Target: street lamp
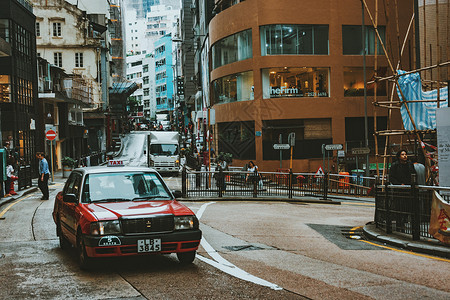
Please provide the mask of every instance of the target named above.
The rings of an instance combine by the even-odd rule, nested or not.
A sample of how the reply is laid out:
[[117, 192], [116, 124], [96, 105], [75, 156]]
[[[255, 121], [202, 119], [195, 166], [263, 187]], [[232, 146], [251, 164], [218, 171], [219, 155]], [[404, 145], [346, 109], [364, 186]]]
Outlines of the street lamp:
[[[367, 104], [367, 95], [366, 62], [366, 45], [365, 40], [366, 36], [365, 31], [365, 26], [364, 5], [363, 0], [361, 0], [362, 14], [362, 39], [363, 61], [363, 69], [364, 91], [364, 118], [365, 140], [365, 145], [366, 149], [369, 145], [368, 144], [368, 127]], [[366, 161], [365, 176], [368, 177], [369, 175], [369, 154], [366, 154]], [[377, 51], [377, 49], [374, 50]]]

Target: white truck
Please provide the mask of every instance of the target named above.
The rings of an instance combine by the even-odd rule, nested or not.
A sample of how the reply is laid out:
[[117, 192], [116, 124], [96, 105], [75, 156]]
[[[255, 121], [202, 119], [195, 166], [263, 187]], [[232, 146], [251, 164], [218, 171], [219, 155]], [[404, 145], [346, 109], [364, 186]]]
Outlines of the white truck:
[[154, 169], [160, 173], [178, 173], [180, 169], [180, 136], [178, 132], [172, 131], [151, 131], [148, 137], [148, 166]]

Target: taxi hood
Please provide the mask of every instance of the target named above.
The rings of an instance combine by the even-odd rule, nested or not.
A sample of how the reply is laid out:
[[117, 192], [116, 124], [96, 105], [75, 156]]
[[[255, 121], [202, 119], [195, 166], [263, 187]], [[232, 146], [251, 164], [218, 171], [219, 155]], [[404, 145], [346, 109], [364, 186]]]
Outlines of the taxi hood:
[[152, 215], [170, 214], [177, 215], [194, 215], [194, 213], [187, 207], [175, 200], [161, 200], [159, 201], [138, 201], [134, 202], [130, 201], [124, 202], [98, 203], [91, 203], [85, 206], [99, 221], [106, 220], [112, 220], [124, 217], [131, 217], [135, 216], [144, 217], [152, 217]]

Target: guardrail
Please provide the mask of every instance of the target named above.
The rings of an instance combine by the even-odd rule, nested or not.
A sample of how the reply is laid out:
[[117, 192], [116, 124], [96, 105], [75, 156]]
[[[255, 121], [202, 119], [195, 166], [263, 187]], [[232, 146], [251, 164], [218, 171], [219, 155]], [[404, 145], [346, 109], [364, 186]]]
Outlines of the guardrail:
[[244, 171], [189, 171], [183, 168], [182, 175], [182, 191], [183, 197], [222, 197], [226, 194], [226, 197], [274, 197], [289, 198], [309, 196], [318, 197], [325, 199], [332, 197], [349, 196], [365, 197], [370, 195], [375, 184], [375, 178], [332, 174], [325, 174], [321, 176], [314, 173], [272, 172], [261, 172], [255, 173]]
[[377, 183], [375, 190], [375, 221], [377, 228], [383, 229], [388, 234], [395, 232], [411, 235], [413, 240], [420, 240], [420, 238], [433, 238], [429, 233], [431, 209], [433, 194], [436, 191], [440, 193], [444, 200], [450, 203], [450, 198], [449, 194], [441, 194], [442, 190], [450, 193], [450, 188], [431, 186], [423, 186], [414, 184], [410, 185], [382, 185]]

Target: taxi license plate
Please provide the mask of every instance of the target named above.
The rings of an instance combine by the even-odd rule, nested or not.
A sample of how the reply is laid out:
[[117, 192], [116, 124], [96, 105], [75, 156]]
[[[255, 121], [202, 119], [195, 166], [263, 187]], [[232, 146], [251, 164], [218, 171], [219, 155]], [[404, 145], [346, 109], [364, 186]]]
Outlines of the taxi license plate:
[[137, 243], [138, 241], [137, 245], [138, 249], [137, 248], [138, 253], [153, 252], [157, 252], [161, 251], [161, 239], [147, 239], [143, 240], [138, 240]]

